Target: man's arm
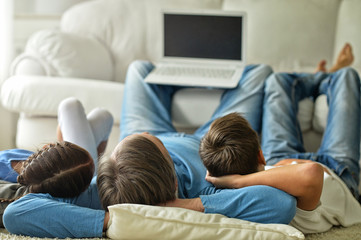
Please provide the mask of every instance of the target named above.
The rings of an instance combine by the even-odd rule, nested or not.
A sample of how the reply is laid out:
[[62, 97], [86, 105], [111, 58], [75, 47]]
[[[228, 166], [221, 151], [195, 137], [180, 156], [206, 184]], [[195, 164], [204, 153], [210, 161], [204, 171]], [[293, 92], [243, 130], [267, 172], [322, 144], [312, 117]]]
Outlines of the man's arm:
[[206, 213], [221, 214], [232, 218], [236, 218], [249, 221], [261, 223], [276, 223], [289, 224], [295, 215], [296, 207], [295, 209], [296, 203], [295, 198], [284, 192], [278, 189], [266, 186], [253, 186], [239, 189], [221, 189], [215, 190], [214, 188], [207, 193], [206, 192], [198, 198], [188, 199], [178, 199], [166, 203], [165, 206], [170, 207], [178, 207]]
[[209, 175], [206, 176], [206, 180], [214, 184], [215, 186], [225, 188], [241, 188], [256, 185], [264, 185], [274, 187], [284, 191], [296, 197], [297, 199], [297, 205], [300, 209], [307, 210], [312, 210], [317, 207], [321, 195], [323, 184], [323, 168], [320, 164], [312, 162], [312, 163], [297, 164], [276, 168], [247, 175], [231, 175], [220, 177], [213, 177]]

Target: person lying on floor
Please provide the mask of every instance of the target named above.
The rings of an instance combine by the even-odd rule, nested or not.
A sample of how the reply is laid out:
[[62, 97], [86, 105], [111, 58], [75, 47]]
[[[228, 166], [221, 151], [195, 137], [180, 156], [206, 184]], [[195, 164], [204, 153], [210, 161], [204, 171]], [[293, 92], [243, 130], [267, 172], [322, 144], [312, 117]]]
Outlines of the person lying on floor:
[[44, 147], [35, 153], [33, 152], [21, 149], [15, 149], [5, 150], [0, 152], [0, 177], [2, 180], [0, 186], [1, 214], [1, 227], [3, 227], [2, 217], [5, 209], [10, 203], [28, 193], [47, 193], [54, 197], [65, 198], [73, 198], [84, 192], [89, 186], [95, 173], [98, 156], [102, 155], [105, 149], [107, 142], [113, 123], [113, 118], [109, 112], [103, 109], [97, 108], [93, 110], [86, 116], [83, 108], [77, 100], [70, 98], [62, 101], [59, 106], [58, 117], [59, 125], [57, 132], [59, 142], [44, 145]]

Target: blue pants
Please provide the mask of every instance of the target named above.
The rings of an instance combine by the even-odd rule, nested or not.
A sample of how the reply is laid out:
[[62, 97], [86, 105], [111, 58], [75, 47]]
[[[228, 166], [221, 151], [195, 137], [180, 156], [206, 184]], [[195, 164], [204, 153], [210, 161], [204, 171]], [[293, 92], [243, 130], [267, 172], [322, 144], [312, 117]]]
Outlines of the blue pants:
[[[124, 100], [122, 109], [121, 124], [121, 139], [131, 134], [145, 132], [155, 135], [167, 133], [175, 133], [176, 131], [172, 123], [171, 110], [173, 94], [184, 87], [164, 85], [147, 84], [143, 80], [154, 67], [150, 62], [138, 61], [132, 64], [129, 68], [124, 93]], [[211, 123], [217, 118], [233, 112], [240, 112], [250, 123], [254, 130], [260, 133], [261, 129], [263, 96], [264, 94], [264, 81], [272, 72], [270, 67], [263, 65], [247, 66], [237, 87], [233, 89], [225, 90], [218, 106], [210, 120], [200, 127], [193, 135], [202, 138], [208, 130]]]
[[[271, 75], [266, 81], [263, 111], [262, 148], [268, 165], [272, 165], [285, 158], [308, 159], [322, 163], [335, 171], [350, 189], [354, 196], [358, 198], [358, 192], [359, 174], [360, 170], [358, 162], [360, 157], [360, 80], [357, 72], [350, 68], [345, 68], [331, 74], [320, 73], [314, 74], [297, 74], [279, 73]], [[303, 144], [302, 135], [297, 118], [298, 106], [299, 101], [305, 98], [311, 98], [315, 99], [319, 94], [326, 94], [329, 107], [327, 125], [320, 148], [317, 153], [306, 153]]]

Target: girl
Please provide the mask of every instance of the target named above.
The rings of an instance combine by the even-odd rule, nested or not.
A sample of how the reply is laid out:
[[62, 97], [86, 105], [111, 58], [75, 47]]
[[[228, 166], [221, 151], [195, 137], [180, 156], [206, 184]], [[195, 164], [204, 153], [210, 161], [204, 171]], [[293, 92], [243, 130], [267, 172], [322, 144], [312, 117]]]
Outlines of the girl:
[[[6, 206], [12, 201], [27, 193], [48, 193], [55, 197], [59, 197], [68, 198], [77, 196], [87, 189], [95, 173], [98, 157], [102, 155], [105, 149], [107, 141], [109, 137], [113, 123], [113, 117], [109, 112], [103, 109], [97, 108], [92, 110], [87, 116], [81, 103], [76, 98], [69, 98], [64, 100], [59, 104], [58, 113], [58, 122], [57, 137], [60, 142], [47, 144], [41, 149], [35, 153], [26, 150], [18, 149], [5, 150], [0, 152], [0, 179], [5, 181], [0, 181], [0, 197], [1, 203], [0, 212], [1, 218]], [[10, 184], [7, 182], [18, 183], [18, 184]]]

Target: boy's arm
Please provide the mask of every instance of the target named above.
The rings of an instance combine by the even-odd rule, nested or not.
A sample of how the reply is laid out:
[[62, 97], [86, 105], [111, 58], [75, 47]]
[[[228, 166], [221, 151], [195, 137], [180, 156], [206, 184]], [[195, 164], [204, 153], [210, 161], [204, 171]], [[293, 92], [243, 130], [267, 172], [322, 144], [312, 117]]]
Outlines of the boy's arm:
[[323, 168], [320, 164], [312, 162], [312, 163], [297, 164], [276, 168], [247, 175], [231, 175], [219, 177], [213, 177], [208, 174], [207, 173], [206, 180], [218, 187], [223, 188], [241, 188], [256, 185], [265, 185], [277, 188], [290, 194], [297, 198], [297, 207], [304, 210], [312, 210], [317, 207], [321, 195], [323, 184]]

